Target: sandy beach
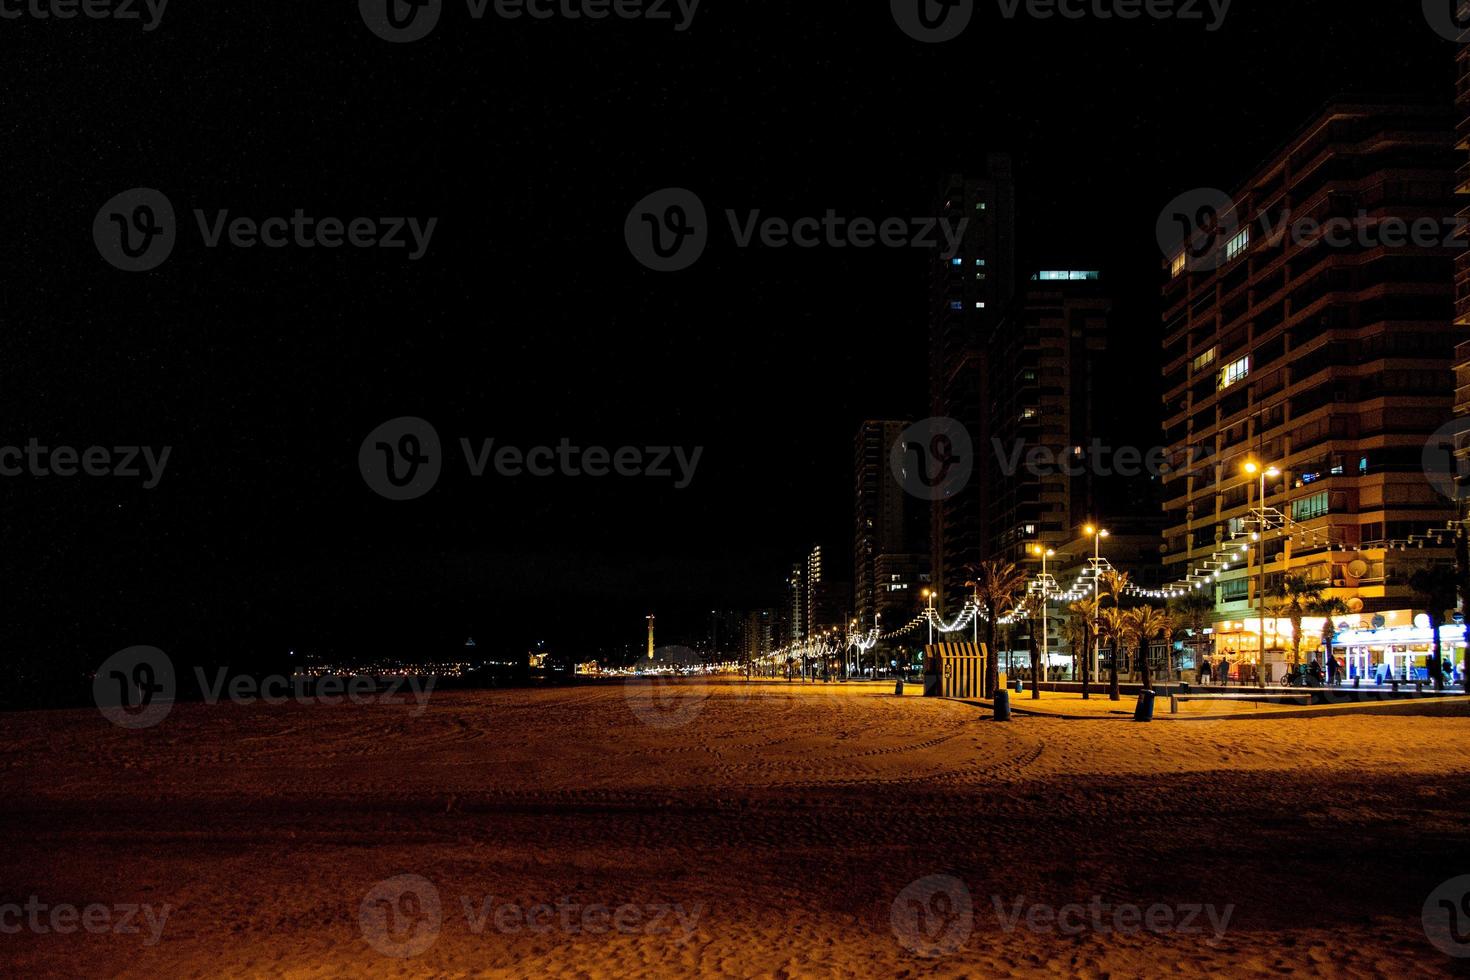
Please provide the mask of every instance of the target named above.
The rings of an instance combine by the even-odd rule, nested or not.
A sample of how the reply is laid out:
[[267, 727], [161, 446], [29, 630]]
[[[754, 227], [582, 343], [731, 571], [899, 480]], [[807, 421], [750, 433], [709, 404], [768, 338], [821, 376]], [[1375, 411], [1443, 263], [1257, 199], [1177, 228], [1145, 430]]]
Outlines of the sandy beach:
[[434, 694], [427, 704], [179, 704], [154, 728], [124, 731], [90, 710], [17, 713], [0, 717], [4, 837], [11, 844], [0, 874], [0, 920], [4, 973], [13, 976], [829, 976], [1450, 975], [1463, 967], [1427, 939], [1420, 911], [1438, 885], [1470, 871], [1465, 717], [1348, 717], [1135, 723], [1121, 717], [1072, 720], [1030, 716], [1002, 726], [971, 704], [907, 697], [876, 686], [663, 682], [527, 691]]

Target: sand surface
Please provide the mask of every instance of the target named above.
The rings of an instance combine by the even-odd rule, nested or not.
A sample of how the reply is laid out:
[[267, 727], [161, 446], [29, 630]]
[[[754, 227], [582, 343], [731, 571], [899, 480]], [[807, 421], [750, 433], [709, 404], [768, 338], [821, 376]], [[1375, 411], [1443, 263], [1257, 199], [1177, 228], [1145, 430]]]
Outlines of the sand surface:
[[[1470, 965], [1439, 952], [1426, 937], [1420, 910], [1437, 885], [1470, 871], [1470, 718], [1354, 717], [1139, 724], [1123, 719], [1026, 718], [1000, 726], [969, 704], [889, 695], [879, 686], [685, 682], [482, 693], [436, 693], [420, 715], [414, 705], [178, 705], [154, 728], [124, 731], [91, 710], [0, 715], [0, 785], [6, 853], [0, 867], [0, 928], [5, 904], [135, 909], [136, 931], [24, 929], [0, 935], [0, 974], [7, 976], [776, 976], [1452, 975]], [[1138, 925], [1120, 907], [1154, 915], [1152, 928]], [[1070, 906], [1064, 933], [1050, 916]]]

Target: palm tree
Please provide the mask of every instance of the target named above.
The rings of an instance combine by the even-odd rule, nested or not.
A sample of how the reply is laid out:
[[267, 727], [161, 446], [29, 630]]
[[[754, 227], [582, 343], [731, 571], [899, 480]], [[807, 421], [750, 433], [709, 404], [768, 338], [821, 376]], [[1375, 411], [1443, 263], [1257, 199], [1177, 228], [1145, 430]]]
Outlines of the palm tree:
[[1215, 605], [1212, 593], [1198, 589], [1190, 589], [1187, 593], [1171, 601], [1170, 610], [1179, 624], [1191, 633], [1190, 647], [1198, 670], [1200, 657], [1199, 642], [1213, 613]]
[[[1083, 699], [1090, 699], [1090, 682], [1092, 653], [1098, 641], [1098, 637], [1094, 632], [1096, 605], [1091, 599], [1082, 599], [1069, 604], [1069, 610], [1074, 614], [1068, 625], [1068, 637], [1072, 639], [1071, 625], [1073, 621], [1080, 622], [1083, 631], [1080, 638], [1081, 642], [1072, 642], [1072, 650], [1079, 664]], [[1080, 648], [1082, 652], [1079, 658], [1075, 654]]]
[[1324, 620], [1321, 632], [1321, 641], [1323, 652], [1324, 664], [1330, 660], [1332, 643], [1336, 630], [1334, 619], [1350, 612], [1348, 605], [1342, 598], [1320, 595], [1308, 604], [1308, 612], [1315, 616], [1322, 616]]
[[1045, 609], [1038, 604], [1033, 603], [1026, 606], [1026, 613], [1028, 621], [1029, 646], [1032, 676], [1031, 681], [1031, 696], [1033, 700], [1040, 699], [1039, 678], [1042, 668], [1042, 653], [1038, 640], [1041, 627], [1042, 618], [1045, 614]]
[[[1084, 605], [1090, 609], [1091, 604], [1090, 599], [1080, 603], [1073, 603], [1068, 607], [1071, 614], [1065, 622], [1063, 628], [1064, 635], [1074, 654], [1074, 660], [1079, 658], [1077, 651], [1083, 651], [1080, 655], [1081, 661], [1085, 664], [1089, 644], [1092, 638], [1092, 623], [1090, 611], [1077, 608]], [[1084, 699], [1088, 696], [1084, 673]]]
[[1121, 701], [1118, 666], [1119, 652], [1126, 635], [1125, 622], [1125, 611], [1115, 606], [1100, 611], [1100, 632], [1109, 638], [1110, 645], [1109, 698], [1113, 701]]
[[1174, 624], [1173, 618], [1162, 610], [1146, 605], [1123, 613], [1121, 626], [1125, 636], [1136, 643], [1142, 688], [1146, 690], [1152, 690], [1150, 671], [1149, 647], [1154, 639], [1161, 635], [1167, 637], [1171, 635]]
[[1419, 568], [1411, 573], [1408, 583], [1425, 605], [1433, 637], [1433, 650], [1431, 658], [1430, 673], [1434, 680], [1436, 693], [1442, 691], [1444, 686], [1442, 665], [1443, 663], [1439, 631], [1444, 619], [1445, 610], [1455, 605], [1458, 589], [1458, 577], [1451, 567], [1440, 564], [1430, 564]]
[[1267, 595], [1277, 600], [1275, 611], [1292, 624], [1292, 640], [1291, 663], [1293, 668], [1300, 666], [1301, 628], [1302, 620], [1309, 608], [1321, 595], [1326, 586], [1322, 581], [1309, 579], [1302, 575], [1286, 575], [1281, 582], [1270, 589]]
[[973, 589], [975, 598], [986, 619], [985, 630], [987, 639], [986, 688], [988, 697], [993, 697], [998, 688], [998, 667], [995, 642], [998, 619], [1014, 607], [1017, 599], [1025, 590], [1027, 578], [1025, 571], [1009, 561], [995, 559], [968, 566], [966, 570], [973, 570], [973, 578], [964, 584]]
[[[1110, 569], [1100, 576], [1100, 603], [1102, 597], [1110, 598], [1115, 608], [1121, 608], [1123, 597], [1130, 583], [1130, 577], [1128, 573]], [[1110, 670], [1110, 685], [1109, 692], [1110, 700], [1116, 701], [1120, 700], [1117, 663], [1118, 643], [1119, 634], [1114, 631], [1112, 646], [1112, 664]]]

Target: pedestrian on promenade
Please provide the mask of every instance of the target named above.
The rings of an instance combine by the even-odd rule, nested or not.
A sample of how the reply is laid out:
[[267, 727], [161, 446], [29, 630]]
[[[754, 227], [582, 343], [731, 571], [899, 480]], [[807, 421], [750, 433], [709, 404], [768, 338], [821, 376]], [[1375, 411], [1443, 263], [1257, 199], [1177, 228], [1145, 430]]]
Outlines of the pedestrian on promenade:
[[1202, 656], [1200, 670], [1200, 682], [1202, 686], [1206, 686], [1210, 683], [1212, 670], [1210, 659]]

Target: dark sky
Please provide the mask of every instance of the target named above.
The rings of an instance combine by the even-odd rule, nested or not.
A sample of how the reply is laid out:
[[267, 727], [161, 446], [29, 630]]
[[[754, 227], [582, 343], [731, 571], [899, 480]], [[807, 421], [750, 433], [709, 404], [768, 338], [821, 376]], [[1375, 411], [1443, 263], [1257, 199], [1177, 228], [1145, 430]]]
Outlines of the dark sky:
[[[392, 46], [369, 34], [351, 1], [177, 4], [152, 33], [118, 21], [0, 21], [9, 79], [0, 118], [6, 191], [0, 445], [169, 445], [173, 455], [158, 489], [118, 478], [0, 478], [0, 568], [7, 653], [33, 660], [97, 659], [130, 644], [155, 644], [181, 659], [277, 652], [288, 645], [413, 651], [473, 634], [515, 647], [540, 636], [571, 646], [639, 641], [644, 612], [660, 610], [672, 641], [703, 629], [702, 609], [773, 601], [785, 567], [814, 540], [845, 550], [850, 534], [852, 436], [860, 418], [924, 414], [925, 259], [921, 251], [736, 250], [722, 231], [694, 269], [662, 276], [635, 264], [622, 242], [624, 216], [639, 197], [669, 185], [694, 189], [709, 207], [783, 215], [915, 216], [929, 210], [939, 178], [1005, 150], [1017, 156], [1023, 267], [1062, 258], [1101, 267], [1120, 291], [1120, 331], [1137, 333], [1140, 365], [1153, 372], [1157, 212], [1177, 192], [1203, 185], [1232, 186], [1332, 94], [1346, 90], [1452, 95], [1454, 48], [1427, 27], [1416, 3], [1237, 2], [1220, 32], [1173, 22], [1006, 22], [986, 3], [961, 39], [927, 47], [901, 35], [885, 5], [704, 1], [689, 32], [650, 22], [473, 22], [452, 2], [428, 39]], [[680, 492], [657, 480], [469, 480], [455, 448], [461, 436], [515, 444], [704, 446], [694, 485]], [[409, 263], [401, 251], [203, 249], [191, 224], [194, 207], [240, 215], [435, 216], [440, 221], [426, 257]], [[368, 492], [355, 464], [360, 441], [380, 422], [410, 414], [430, 419], [451, 451], [443, 479], [424, 499], [394, 505]], [[127, 275], [102, 261], [91, 239], [92, 217], [112, 195], [139, 185], [163, 190], [183, 217], [178, 247], [157, 271]], [[1117, 398], [1150, 400], [1147, 389], [1120, 382]]]

